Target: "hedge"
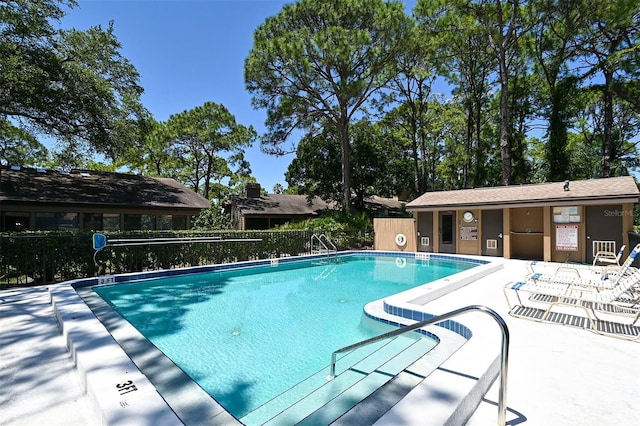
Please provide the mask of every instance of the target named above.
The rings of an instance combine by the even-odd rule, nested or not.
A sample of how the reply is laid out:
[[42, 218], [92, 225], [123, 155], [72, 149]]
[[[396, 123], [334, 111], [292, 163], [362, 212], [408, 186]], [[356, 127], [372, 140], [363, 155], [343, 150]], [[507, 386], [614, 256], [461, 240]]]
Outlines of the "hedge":
[[[150, 231], [105, 233], [108, 239], [146, 239], [200, 237], [219, 237], [219, 242], [144, 244], [128, 246], [109, 246], [97, 252], [93, 249], [92, 233], [80, 232], [0, 233], [0, 288], [44, 284], [108, 274], [164, 269], [270, 258], [308, 253], [313, 232], [308, 230], [224, 231], [202, 232], [180, 231]], [[341, 250], [370, 248], [373, 244], [373, 233], [361, 231], [333, 231], [325, 235]], [[258, 239], [261, 241], [225, 241], [232, 240]]]

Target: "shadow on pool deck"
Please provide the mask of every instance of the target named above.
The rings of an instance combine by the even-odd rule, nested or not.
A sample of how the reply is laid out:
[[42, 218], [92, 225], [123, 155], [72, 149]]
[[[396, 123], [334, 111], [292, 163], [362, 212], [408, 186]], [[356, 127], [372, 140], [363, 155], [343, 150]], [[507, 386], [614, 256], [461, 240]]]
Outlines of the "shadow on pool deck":
[[[506, 268], [426, 305], [429, 312], [442, 313], [468, 305], [479, 304], [490, 307], [503, 317], [510, 329], [511, 341], [508, 377], [507, 424], [554, 425], [627, 425], [640, 417], [640, 343], [621, 340], [596, 334], [587, 330], [553, 324], [544, 324], [511, 317], [502, 292], [505, 283], [523, 278], [526, 273], [526, 262], [512, 260], [504, 262]], [[47, 286], [0, 291], [0, 425], [42, 424], [55, 425], [101, 425], [101, 416], [94, 412], [95, 402], [84, 392], [81, 380], [56, 321]], [[496, 425], [498, 380], [467, 425]], [[424, 424], [428, 415], [421, 411], [404, 412], [399, 410], [394, 414], [392, 410], [389, 417], [381, 419], [380, 424]], [[141, 419], [138, 424], [149, 424], [149, 419]]]

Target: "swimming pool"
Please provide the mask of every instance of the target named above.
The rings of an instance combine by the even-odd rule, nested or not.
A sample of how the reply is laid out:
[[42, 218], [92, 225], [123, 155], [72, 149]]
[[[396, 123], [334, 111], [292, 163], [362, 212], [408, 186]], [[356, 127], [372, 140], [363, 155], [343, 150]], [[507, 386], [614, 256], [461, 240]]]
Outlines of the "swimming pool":
[[[370, 320], [362, 314], [364, 304], [472, 267], [485, 262], [463, 262], [437, 259], [420, 260], [407, 256], [368, 256], [343, 256], [332, 259], [300, 261], [293, 259], [245, 264], [239, 269], [224, 265], [196, 274], [181, 270], [163, 274], [141, 274], [142, 278], [152, 278], [112, 285], [94, 287], [118, 312], [237, 417], [241, 417], [271, 398], [327, 366], [332, 350], [382, 332], [381, 324]], [[165, 277], [176, 272], [181, 276]]]

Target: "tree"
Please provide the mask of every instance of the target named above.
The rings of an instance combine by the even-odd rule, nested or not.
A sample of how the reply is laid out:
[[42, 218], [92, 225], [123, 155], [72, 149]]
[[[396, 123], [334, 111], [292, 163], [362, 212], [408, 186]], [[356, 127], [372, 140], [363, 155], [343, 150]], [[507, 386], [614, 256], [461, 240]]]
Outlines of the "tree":
[[427, 163], [428, 159], [427, 146], [425, 135], [428, 124], [425, 120], [429, 107], [429, 100], [436, 75], [436, 65], [433, 52], [428, 48], [428, 37], [420, 37], [419, 27], [414, 27], [409, 37], [404, 52], [398, 57], [398, 74], [392, 78], [389, 84], [389, 93], [382, 94], [380, 105], [381, 109], [390, 105], [394, 106], [393, 110], [384, 117], [386, 124], [393, 123], [397, 129], [397, 142], [408, 145], [407, 150], [411, 158], [411, 165], [413, 172], [413, 182], [407, 182], [407, 186], [404, 190], [411, 190], [416, 196], [426, 191], [428, 178]]
[[414, 12], [421, 31], [423, 40], [422, 44], [435, 51], [434, 58], [438, 71], [454, 89], [454, 96], [448, 102], [457, 104], [464, 109], [458, 113], [465, 115], [466, 134], [464, 140], [466, 152], [461, 172], [462, 187], [472, 187], [486, 185], [488, 179], [487, 158], [491, 150], [492, 141], [487, 138], [483, 129], [493, 116], [487, 111], [491, 99], [489, 95], [493, 83], [489, 77], [495, 68], [496, 60], [492, 57], [488, 39], [477, 22], [476, 17], [465, 9], [465, 1], [419, 1]]
[[589, 68], [583, 77], [593, 79], [599, 76], [602, 80], [594, 82], [591, 86], [601, 91], [603, 100], [603, 127], [601, 157], [601, 177], [613, 176], [612, 163], [616, 158], [616, 143], [614, 139], [614, 110], [617, 96], [627, 99], [636, 96], [640, 87], [639, 81], [640, 45], [637, 38], [640, 31], [640, 5], [637, 1], [625, 0], [610, 2], [598, 2], [585, 0], [591, 11], [588, 21], [588, 29], [579, 40], [581, 54]]
[[[362, 210], [366, 196], [377, 195], [389, 197], [399, 194], [408, 188], [412, 179], [411, 162], [403, 145], [398, 143], [393, 134], [385, 131], [382, 125], [369, 123], [366, 119], [355, 122], [350, 133], [352, 154], [351, 168], [352, 180], [352, 189], [355, 207]], [[340, 141], [335, 129], [327, 126], [320, 135], [306, 135], [299, 144], [296, 157], [291, 163], [286, 173], [287, 183], [304, 194], [318, 196], [326, 200], [338, 200], [341, 196], [339, 159], [340, 155]]]
[[106, 29], [96, 26], [85, 31], [56, 29], [53, 24], [65, 15], [63, 7], [75, 7], [75, 1], [35, 0], [0, 1], [0, 119], [8, 120], [33, 136], [47, 134], [66, 144], [85, 145], [114, 159], [125, 144], [141, 140], [138, 125], [146, 112], [139, 101], [143, 90], [138, 83], [139, 75], [131, 63], [119, 53], [121, 47], [114, 34], [112, 24]]
[[[571, 138], [569, 170], [574, 178], [593, 178], [601, 176], [602, 171], [603, 143], [607, 118], [604, 112], [607, 103], [599, 89], [595, 88], [591, 90], [584, 90], [582, 94], [584, 108], [581, 109], [575, 126], [579, 134]], [[612, 176], [629, 175], [629, 169], [638, 168], [639, 163], [637, 133], [640, 124], [638, 115], [626, 101], [616, 101], [612, 109], [612, 127], [610, 139], [610, 149], [609, 168]]]
[[340, 162], [340, 142], [334, 129], [328, 126], [318, 134], [308, 134], [303, 137], [297, 147], [296, 156], [290, 164], [285, 174], [285, 179], [289, 187], [296, 187], [299, 193], [311, 196], [314, 195], [326, 200], [333, 200], [340, 199], [342, 192], [340, 182], [341, 171], [339, 166]]
[[0, 167], [3, 163], [6, 165], [31, 166], [38, 164], [44, 164], [48, 158], [48, 150], [31, 135], [25, 131], [12, 125], [6, 120], [0, 119]]
[[222, 105], [211, 102], [207, 102], [201, 106], [171, 116], [167, 123], [170, 137], [173, 141], [175, 155], [182, 160], [182, 173], [178, 178], [183, 181], [188, 180], [193, 188], [207, 198], [211, 195], [210, 188], [212, 183], [233, 176], [228, 164], [237, 165], [242, 173], [249, 174], [248, 165], [244, 159], [243, 148], [251, 145], [256, 137], [256, 133], [252, 126], [247, 127], [237, 124], [234, 116]]
[[532, 49], [536, 61], [534, 65], [534, 76], [538, 77], [538, 88], [536, 92], [541, 114], [547, 121], [547, 141], [543, 148], [545, 178], [550, 181], [562, 181], [571, 178], [567, 165], [570, 159], [568, 155], [568, 130], [575, 112], [576, 99], [579, 80], [574, 69], [570, 68], [570, 63], [575, 63], [578, 50], [577, 40], [585, 25], [585, 17], [588, 12], [583, 1], [570, 3], [562, 0], [539, 0], [538, 9], [541, 17], [533, 27], [533, 38]]
[[131, 169], [144, 175], [157, 176], [165, 176], [169, 177], [178, 175], [179, 161], [180, 161], [173, 145], [174, 138], [167, 122], [158, 122], [152, 119], [150, 122], [150, 131], [148, 131], [143, 144], [130, 144], [127, 150], [121, 157], [122, 164]]
[[411, 22], [404, 12], [404, 4], [397, 1], [369, 0], [302, 0], [285, 6], [279, 14], [266, 20], [254, 33], [254, 45], [245, 63], [245, 81], [255, 107], [267, 109], [267, 133], [262, 140], [263, 151], [279, 154], [283, 152], [281, 146], [295, 128], [310, 131], [322, 123], [334, 127], [340, 137], [342, 188], [342, 202], [345, 209], [350, 209], [351, 191], [349, 130], [352, 122], [368, 103], [397, 73], [396, 61], [411, 27]]
[[209, 208], [201, 210], [200, 214], [194, 219], [193, 226], [193, 230], [224, 230], [233, 229], [232, 221], [230, 216], [224, 213], [222, 206], [218, 202], [214, 202]]
[[496, 63], [500, 89], [499, 112], [499, 140], [502, 164], [502, 184], [507, 185], [511, 184], [512, 172], [512, 152], [513, 128], [510, 104], [510, 97], [509, 88], [515, 72], [520, 63], [515, 59], [518, 51], [517, 46], [520, 40], [528, 31], [530, 26], [526, 23], [520, 0], [480, 0], [477, 5], [472, 5], [471, 9], [484, 31]]

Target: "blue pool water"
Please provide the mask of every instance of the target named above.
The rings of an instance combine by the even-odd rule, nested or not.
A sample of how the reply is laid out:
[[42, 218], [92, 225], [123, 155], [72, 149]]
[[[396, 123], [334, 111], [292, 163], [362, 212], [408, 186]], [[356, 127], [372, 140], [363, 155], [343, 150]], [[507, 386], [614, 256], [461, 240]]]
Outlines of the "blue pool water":
[[383, 325], [363, 316], [363, 306], [367, 303], [476, 266], [472, 264], [433, 259], [427, 262], [406, 258], [367, 256], [347, 256], [332, 260], [293, 262], [279, 265], [227, 270], [95, 287], [96, 292], [232, 414], [239, 418], [314, 373], [327, 367], [333, 350], [381, 333]]

